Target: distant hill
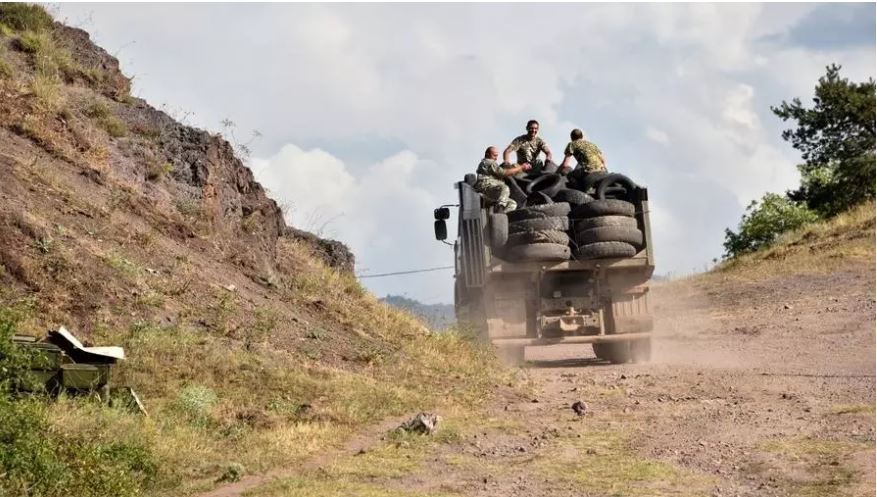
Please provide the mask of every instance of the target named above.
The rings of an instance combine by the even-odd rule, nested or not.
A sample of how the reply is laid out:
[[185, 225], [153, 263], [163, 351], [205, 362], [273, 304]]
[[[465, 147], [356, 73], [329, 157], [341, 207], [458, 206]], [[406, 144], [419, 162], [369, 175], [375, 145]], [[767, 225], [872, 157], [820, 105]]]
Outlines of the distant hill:
[[423, 321], [431, 330], [443, 330], [455, 325], [456, 321], [454, 313], [454, 306], [450, 304], [424, 304], [416, 300], [407, 298], [402, 296], [388, 295], [380, 300], [392, 306], [409, 312]]

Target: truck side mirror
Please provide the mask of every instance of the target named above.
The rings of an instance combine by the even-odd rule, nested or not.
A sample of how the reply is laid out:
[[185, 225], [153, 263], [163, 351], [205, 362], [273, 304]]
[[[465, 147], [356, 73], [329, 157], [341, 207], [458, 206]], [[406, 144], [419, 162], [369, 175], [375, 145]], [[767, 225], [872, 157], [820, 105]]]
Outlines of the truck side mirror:
[[434, 221], [434, 228], [436, 240], [443, 241], [447, 239], [447, 227], [445, 221], [441, 219]]
[[449, 219], [450, 215], [450, 210], [446, 207], [441, 207], [434, 210], [434, 218], [437, 220], [445, 220]]

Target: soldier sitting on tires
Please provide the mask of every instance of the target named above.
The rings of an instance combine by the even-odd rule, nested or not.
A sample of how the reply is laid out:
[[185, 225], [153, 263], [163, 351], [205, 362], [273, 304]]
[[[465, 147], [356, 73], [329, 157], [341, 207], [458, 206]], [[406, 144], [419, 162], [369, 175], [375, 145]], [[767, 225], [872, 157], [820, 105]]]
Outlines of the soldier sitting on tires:
[[[573, 129], [570, 134], [571, 141], [569, 142], [564, 151], [565, 158], [560, 166], [561, 174], [568, 173], [567, 176], [577, 183], [582, 184], [585, 176], [591, 173], [607, 171], [604, 158], [599, 148], [591, 142], [585, 139], [582, 130], [578, 129]], [[575, 158], [577, 165], [570, 173], [572, 158]]]
[[477, 177], [474, 189], [478, 192], [489, 202], [496, 205], [498, 211], [504, 213], [517, 209], [517, 203], [511, 199], [509, 187], [505, 184], [504, 179], [524, 171], [529, 171], [531, 167], [528, 163], [510, 167], [504, 167], [497, 163], [498, 148], [491, 146], [486, 149], [484, 157], [477, 167], [476, 173]]
[[[538, 121], [534, 120], [527, 121], [526, 129], [527, 133], [514, 138], [503, 153], [504, 165], [510, 162], [511, 153], [516, 152], [517, 164], [522, 165], [526, 164], [530, 166], [535, 173], [541, 173], [545, 167], [545, 164], [552, 161], [552, 153], [547, 144], [541, 137], [538, 137], [539, 125]], [[545, 156], [545, 161], [537, 159], [541, 151]]]

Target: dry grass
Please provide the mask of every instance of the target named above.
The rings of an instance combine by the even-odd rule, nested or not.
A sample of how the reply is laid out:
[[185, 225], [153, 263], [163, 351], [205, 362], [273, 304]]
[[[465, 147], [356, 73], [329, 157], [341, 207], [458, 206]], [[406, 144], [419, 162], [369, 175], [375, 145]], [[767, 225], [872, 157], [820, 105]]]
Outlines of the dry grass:
[[874, 263], [875, 247], [875, 203], [868, 202], [828, 220], [811, 224], [786, 234], [770, 247], [751, 254], [747, 254], [723, 263], [716, 268], [713, 273], [749, 279], [761, 279], [785, 274], [830, 272], [852, 262]]

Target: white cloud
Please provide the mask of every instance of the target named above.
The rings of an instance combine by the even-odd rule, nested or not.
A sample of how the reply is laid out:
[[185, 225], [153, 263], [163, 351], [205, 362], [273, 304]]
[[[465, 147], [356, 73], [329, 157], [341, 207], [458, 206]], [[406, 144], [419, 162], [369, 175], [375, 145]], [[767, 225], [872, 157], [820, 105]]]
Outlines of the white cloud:
[[[859, 81], [875, 74], [873, 41], [842, 49], [816, 49], [772, 43], [819, 7], [811, 4], [672, 4], [622, 5], [594, 4], [533, 5], [447, 4], [389, 5], [239, 4], [63, 4], [58, 8], [74, 21], [92, 16], [86, 27], [110, 53], [119, 52], [125, 69], [135, 76], [135, 89], [152, 102], [195, 111], [195, 124], [215, 129], [222, 118], [231, 117], [241, 130], [259, 129], [265, 137], [255, 145], [257, 175], [278, 198], [293, 203], [292, 223], [308, 228], [331, 219], [326, 232], [351, 243], [363, 268], [380, 271], [444, 265], [452, 260], [446, 248], [432, 240], [431, 209], [456, 198], [452, 183], [473, 169], [486, 145], [505, 146], [531, 116], [540, 120], [544, 136], [558, 156], [572, 127], [581, 127], [606, 155], [609, 166], [648, 186], [656, 211], [655, 234], [661, 272], [692, 269], [721, 253], [722, 229], [735, 223], [747, 202], [769, 190], [780, 191], [795, 186], [797, 153], [778, 136], [783, 125], [768, 108], [792, 97], [808, 97], [827, 63], [842, 62], [845, 74]], [[450, 301], [451, 287], [447, 274], [367, 281], [377, 291], [409, 292], [413, 297]], [[531, 36], [510, 35], [506, 27], [525, 25]]]
[[722, 114], [723, 118], [732, 124], [742, 126], [751, 130], [756, 130], [759, 126], [759, 119], [753, 107], [753, 102], [754, 90], [751, 86], [744, 84], [739, 84], [725, 95]]
[[649, 125], [646, 130], [646, 134], [647, 138], [653, 141], [662, 145], [669, 145], [669, 136], [664, 132]]

